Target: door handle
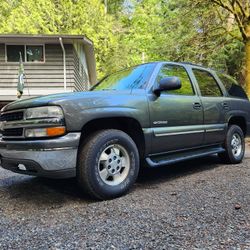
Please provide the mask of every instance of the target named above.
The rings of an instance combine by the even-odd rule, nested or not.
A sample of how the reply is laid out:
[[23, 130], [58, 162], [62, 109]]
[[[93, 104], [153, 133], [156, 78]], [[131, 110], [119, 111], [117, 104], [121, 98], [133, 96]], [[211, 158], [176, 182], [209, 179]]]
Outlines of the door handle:
[[199, 102], [195, 102], [197, 103], [193, 103], [193, 108], [199, 110], [200, 110], [202, 106], [201, 105]]
[[229, 108], [228, 103], [224, 102], [222, 103], [223, 109], [228, 110]]

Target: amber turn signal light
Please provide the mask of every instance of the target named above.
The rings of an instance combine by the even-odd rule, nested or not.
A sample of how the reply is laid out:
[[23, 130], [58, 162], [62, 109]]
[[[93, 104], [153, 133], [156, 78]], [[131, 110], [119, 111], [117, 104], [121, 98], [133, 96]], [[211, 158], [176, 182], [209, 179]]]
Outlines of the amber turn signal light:
[[52, 127], [50, 128], [46, 128], [47, 136], [51, 137], [54, 136], [59, 136], [65, 134], [66, 130], [65, 127]]

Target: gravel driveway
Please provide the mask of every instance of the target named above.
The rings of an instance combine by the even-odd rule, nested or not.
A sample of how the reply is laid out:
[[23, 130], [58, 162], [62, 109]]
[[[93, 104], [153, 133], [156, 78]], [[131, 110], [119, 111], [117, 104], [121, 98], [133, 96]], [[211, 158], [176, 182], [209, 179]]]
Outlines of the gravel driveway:
[[80, 194], [73, 180], [50, 180], [19, 175], [0, 169], [0, 249], [250, 249], [250, 149], [248, 145], [246, 157], [241, 165], [222, 165], [217, 157], [213, 156], [168, 167], [155, 169], [149, 169], [142, 174], [131, 192], [125, 196], [114, 200], [101, 202], [92, 201]]

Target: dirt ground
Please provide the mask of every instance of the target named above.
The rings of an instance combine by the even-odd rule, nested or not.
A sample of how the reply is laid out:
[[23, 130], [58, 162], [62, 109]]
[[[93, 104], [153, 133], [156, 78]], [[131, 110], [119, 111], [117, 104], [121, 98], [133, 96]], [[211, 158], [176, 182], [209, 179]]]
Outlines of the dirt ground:
[[185, 162], [171, 166], [145, 170], [140, 176], [136, 184], [128, 195], [114, 200], [99, 202], [91, 200], [80, 193], [73, 179], [67, 180], [51, 180], [15, 174], [0, 168], [0, 249], [250, 249], [250, 146], [247, 145], [246, 157], [240, 165], [221, 165], [219, 158], [215, 156]]

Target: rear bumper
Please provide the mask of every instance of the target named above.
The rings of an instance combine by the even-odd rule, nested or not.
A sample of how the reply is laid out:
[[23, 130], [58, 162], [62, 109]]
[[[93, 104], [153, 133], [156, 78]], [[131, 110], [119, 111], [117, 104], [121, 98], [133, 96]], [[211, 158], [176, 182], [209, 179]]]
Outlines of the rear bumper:
[[53, 178], [65, 178], [74, 177], [76, 173], [77, 154], [80, 138], [80, 133], [70, 133], [65, 136], [53, 139], [47, 140], [13, 141], [6, 141], [0, 140], [0, 158], [1, 162], [0, 164], [3, 168], [19, 173], [31, 175], [48, 177]]

